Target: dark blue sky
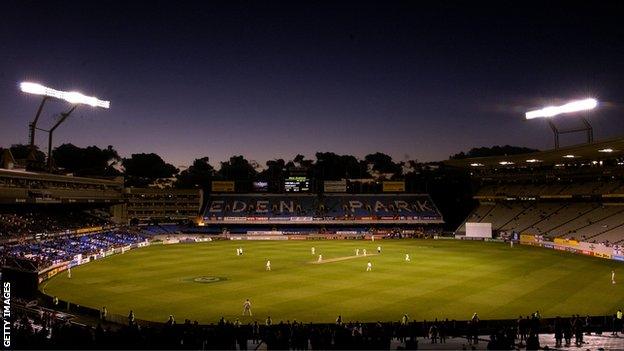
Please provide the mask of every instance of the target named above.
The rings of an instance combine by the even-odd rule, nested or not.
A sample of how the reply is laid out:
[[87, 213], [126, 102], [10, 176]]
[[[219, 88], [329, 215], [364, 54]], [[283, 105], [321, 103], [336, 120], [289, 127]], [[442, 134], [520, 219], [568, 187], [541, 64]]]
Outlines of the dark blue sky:
[[[377, 4], [347, 3], [319, 6], [302, 2], [250, 4], [228, 2], [50, 1], [1, 1], [0, 8], [0, 146], [27, 141], [27, 123], [33, 117], [40, 99], [18, 92], [19, 81], [35, 81], [62, 90], [76, 90], [112, 101], [110, 111], [82, 107], [58, 130], [55, 145], [68, 141], [78, 145], [115, 146], [123, 156], [138, 152], [156, 152], [176, 166], [188, 165], [195, 157], [209, 156], [213, 164], [237, 153], [262, 163], [274, 157], [289, 159], [298, 153], [312, 157], [316, 151], [332, 151], [360, 156], [380, 150], [400, 161], [407, 157], [425, 161], [446, 159], [453, 153], [474, 147], [508, 144], [551, 149], [551, 133], [544, 121], [523, 121], [525, 109], [592, 95], [603, 101], [601, 108], [590, 116], [598, 139], [624, 135], [623, 103], [624, 89], [624, 13], [612, 2], [592, 2], [580, 7], [563, 2], [489, 2], [413, 4], [381, 2]], [[43, 128], [53, 123], [54, 115], [68, 107], [60, 102], [47, 105], [41, 124]], [[48, 140], [41, 132], [37, 143], [43, 147]], [[563, 143], [574, 143], [582, 139], [564, 138]]]

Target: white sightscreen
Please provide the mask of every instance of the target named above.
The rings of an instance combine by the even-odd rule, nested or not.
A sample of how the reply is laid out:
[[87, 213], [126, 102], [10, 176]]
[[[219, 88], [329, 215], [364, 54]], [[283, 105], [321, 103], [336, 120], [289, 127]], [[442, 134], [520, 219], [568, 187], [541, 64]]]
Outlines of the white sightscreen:
[[492, 223], [474, 223], [466, 222], [466, 237], [492, 238]]

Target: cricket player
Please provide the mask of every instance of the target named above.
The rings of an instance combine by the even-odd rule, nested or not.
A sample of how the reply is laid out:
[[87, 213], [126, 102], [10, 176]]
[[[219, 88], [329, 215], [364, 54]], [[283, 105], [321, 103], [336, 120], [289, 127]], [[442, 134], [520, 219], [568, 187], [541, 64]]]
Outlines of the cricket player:
[[267, 260], [266, 265], [266, 271], [271, 271], [271, 261], [269, 260]]
[[70, 279], [72, 278], [71, 271], [71, 266], [68, 266], [67, 271], [68, 275], [66, 276]]
[[372, 263], [369, 261], [367, 264], [367, 266], [366, 271], [369, 272], [367, 271], [372, 271]]
[[371, 239], [373, 243], [375, 240], [375, 239], [374, 235], [371, 235]]
[[239, 256], [240, 256], [240, 249], [238, 248], [236, 248], [236, 255]]
[[363, 249], [363, 255], [366, 256], [367, 254], [367, 250], [365, 249]]
[[411, 261], [410, 256], [409, 254], [405, 254], [405, 261], [409, 262]]
[[514, 245], [514, 241], [512, 240], [510, 240], [510, 246], [512, 249]]
[[380, 253], [381, 253], [381, 248], [379, 245], [377, 248], [377, 252]]
[[408, 314], [404, 314], [401, 320], [401, 325], [405, 325], [404, 326], [408, 324], [409, 320], [409, 318]]
[[358, 249], [360, 248], [356, 249], [356, 256], [359, 256], [360, 250]]
[[243, 315], [244, 317], [247, 313], [250, 316], [252, 316], [251, 305], [251, 303], [249, 299], [246, 299], [246, 300], [243, 305]]
[[615, 279], [615, 270], [612, 270], [611, 274], [611, 278], [612, 284], [616, 284]]
[[322, 258], [323, 260], [322, 255], [323, 254], [319, 254], [318, 258], [318, 262], [322, 262]]
[[243, 255], [243, 250], [241, 246], [239, 249], [240, 256], [241, 255]]
[[311, 254], [314, 255], [315, 255], [315, 247], [312, 247], [311, 250]]

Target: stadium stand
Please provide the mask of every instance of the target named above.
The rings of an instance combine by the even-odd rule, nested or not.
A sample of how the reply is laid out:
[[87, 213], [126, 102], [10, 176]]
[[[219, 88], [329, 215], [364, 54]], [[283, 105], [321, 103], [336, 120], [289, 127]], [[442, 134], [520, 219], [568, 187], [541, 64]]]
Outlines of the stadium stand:
[[477, 189], [473, 197], [479, 204], [456, 230], [457, 235], [465, 234], [465, 222], [476, 222], [491, 223], [494, 233], [512, 233], [538, 235], [550, 238], [567, 238], [595, 243], [620, 244], [624, 241], [624, 166], [621, 150], [613, 145], [624, 142], [624, 138], [523, 155], [499, 156], [474, 159], [450, 160], [446, 164], [469, 168]]
[[110, 203], [117, 203], [122, 202], [123, 179], [120, 177], [114, 180], [76, 177], [51, 174], [29, 172], [17, 170], [0, 169], [0, 203], [75, 203], [84, 202], [93, 203], [97, 202]]
[[0, 213], [0, 241], [5, 239], [23, 237], [33, 238], [35, 234], [42, 234], [65, 233], [69, 230], [75, 230], [81, 228], [86, 228], [110, 225], [110, 221], [106, 218], [99, 217], [96, 213], [85, 211], [75, 207], [33, 208], [35, 207], [21, 208], [13, 206], [3, 208]]
[[139, 243], [145, 241], [146, 237], [142, 235], [123, 230], [113, 230], [111, 231], [105, 231], [94, 234], [79, 236], [75, 236], [55, 237], [50, 239], [20, 243], [13, 245], [3, 246], [1, 252], [3, 257], [7, 258], [24, 258], [38, 263], [39, 268], [43, 268], [66, 261], [71, 261], [78, 255], [82, 255], [86, 256], [103, 252], [115, 248]]
[[442, 216], [428, 195], [327, 195], [320, 197], [312, 195], [235, 194], [212, 194], [209, 199], [204, 214], [204, 222], [236, 223], [247, 222], [261, 223], [318, 223], [354, 221], [361, 223], [375, 223], [381, 221], [392, 223], [442, 223]]

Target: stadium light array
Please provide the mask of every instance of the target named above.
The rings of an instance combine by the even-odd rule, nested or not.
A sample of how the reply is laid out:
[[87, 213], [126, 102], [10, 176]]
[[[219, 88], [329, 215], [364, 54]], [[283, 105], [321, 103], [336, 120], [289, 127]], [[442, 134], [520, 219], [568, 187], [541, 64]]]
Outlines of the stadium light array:
[[525, 114], [526, 119], [545, 118], [551, 118], [560, 114], [576, 112], [593, 109], [597, 107], [598, 101], [592, 98], [587, 99], [572, 101], [566, 104], [559, 106], [550, 106], [537, 110], [530, 111]]
[[485, 166], [481, 163], [471, 163], [470, 166], [475, 167], [480, 167]]
[[535, 159], [529, 159], [525, 161], [528, 163], [535, 163], [542, 162], [541, 160]]
[[563, 156], [564, 158], [568, 158], [571, 159], [576, 157], [576, 156], [571, 154], [568, 154]]
[[599, 152], [604, 153], [611, 153], [615, 150], [611, 148], [604, 148], [606, 149], [602, 149], [598, 150]]
[[27, 93], [46, 96], [64, 100], [72, 104], [76, 105], [78, 104], [89, 105], [93, 107], [100, 107], [108, 109], [110, 106], [110, 101], [99, 100], [98, 98], [84, 95], [78, 92], [68, 92], [56, 90], [37, 83], [27, 82], [21, 82], [20, 87], [21, 91]]
[[514, 163], [515, 162], [506, 161], [502, 161], [498, 163], [501, 165], [513, 165]]

